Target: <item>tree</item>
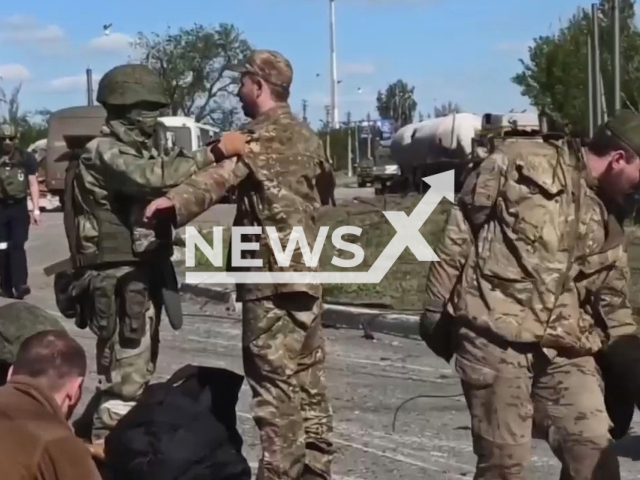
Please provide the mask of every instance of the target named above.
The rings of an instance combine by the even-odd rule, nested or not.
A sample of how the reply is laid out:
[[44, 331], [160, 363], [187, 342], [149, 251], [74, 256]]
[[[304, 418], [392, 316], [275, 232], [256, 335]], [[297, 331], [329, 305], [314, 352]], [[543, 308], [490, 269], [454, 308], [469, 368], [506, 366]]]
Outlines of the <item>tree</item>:
[[444, 117], [453, 113], [462, 113], [463, 111], [461, 107], [456, 103], [455, 104], [450, 101], [444, 105], [444, 103], [439, 107], [434, 107], [434, 118]]
[[244, 62], [252, 48], [243, 35], [234, 25], [223, 23], [213, 27], [207, 27], [197, 24], [188, 29], [182, 28], [176, 33], [168, 32], [162, 35], [153, 32], [150, 36], [139, 33], [135, 42], [135, 47], [143, 52], [143, 61], [149, 64], [163, 79], [171, 104], [171, 115], [183, 115], [195, 118], [197, 122], [209, 123], [224, 129], [232, 128], [240, 121], [235, 94], [238, 87], [238, 76], [225, 70], [226, 65]]
[[[587, 136], [589, 115], [588, 82], [588, 37], [591, 29], [591, 13], [581, 8], [556, 33], [537, 37], [528, 51], [529, 57], [528, 61], [520, 60], [523, 70], [512, 77], [512, 82], [519, 86], [522, 94], [539, 110], [547, 111], [571, 125], [576, 134]], [[620, 21], [621, 81], [622, 103], [623, 107], [640, 110], [640, 32], [635, 24], [635, 13], [634, 0], [620, 0]], [[605, 88], [606, 106], [609, 113], [613, 111], [613, 61], [612, 54], [613, 30], [611, 20], [612, 0], [600, 0], [598, 7], [600, 19], [599, 35], [602, 82]]]
[[[0, 123], [7, 123], [15, 127], [19, 131], [18, 145], [23, 148], [27, 148], [33, 143], [39, 140], [47, 137], [47, 126], [46, 119], [51, 112], [45, 110], [33, 112], [21, 111], [19, 98], [22, 87], [21, 83], [13, 89], [8, 96], [4, 88], [0, 86]], [[40, 120], [33, 120], [34, 116], [40, 117]]]
[[393, 120], [400, 126], [408, 124], [412, 122], [417, 108], [417, 103], [414, 98], [415, 86], [409, 86], [405, 81], [399, 79], [387, 87], [385, 91], [378, 91], [376, 102], [377, 104], [376, 108], [381, 119], [389, 120]]

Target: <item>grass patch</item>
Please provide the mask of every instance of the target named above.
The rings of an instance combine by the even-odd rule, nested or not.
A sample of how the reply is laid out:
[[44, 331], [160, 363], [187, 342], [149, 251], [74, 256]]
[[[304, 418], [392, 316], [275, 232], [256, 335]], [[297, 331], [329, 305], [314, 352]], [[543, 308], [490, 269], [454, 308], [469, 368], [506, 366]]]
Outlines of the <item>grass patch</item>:
[[[418, 195], [410, 195], [405, 198], [395, 196], [377, 197], [335, 207], [327, 206], [321, 208], [318, 213], [317, 225], [330, 227], [320, 259], [320, 271], [367, 271], [397, 232], [381, 211], [403, 211], [409, 215], [422, 197]], [[421, 311], [426, 277], [430, 262], [419, 262], [409, 249], [405, 249], [379, 284], [324, 284], [324, 296], [326, 301], [335, 301], [383, 304], [399, 310]], [[363, 262], [356, 268], [344, 268], [333, 265], [331, 261], [334, 256], [349, 259], [354, 254], [334, 247], [330, 237], [337, 228], [345, 225], [363, 228], [361, 236], [343, 235], [343, 240], [360, 245], [366, 253]], [[444, 223], [451, 204], [444, 198], [419, 231], [434, 249], [443, 233]], [[225, 267], [214, 267], [200, 249], [196, 248], [196, 266], [188, 271], [223, 271]], [[212, 226], [198, 226], [198, 232], [209, 244], [212, 239]], [[226, 259], [229, 243], [230, 229], [226, 227], [223, 231], [223, 263]]]
[[[319, 211], [317, 226], [328, 226], [329, 230], [320, 261], [320, 270], [325, 271], [368, 271], [372, 265], [397, 232], [381, 211], [403, 211], [409, 215], [422, 197], [418, 195], [411, 195], [404, 198], [391, 196], [362, 200], [358, 203], [333, 207], [324, 207]], [[379, 284], [324, 284], [325, 300], [347, 301], [357, 303], [382, 303], [399, 310], [421, 311], [426, 278], [430, 262], [419, 262], [407, 247]], [[333, 265], [331, 261], [334, 256], [347, 259], [353, 258], [353, 254], [334, 247], [330, 240], [332, 232], [339, 227], [344, 225], [361, 227], [362, 231], [360, 235], [343, 235], [343, 240], [362, 246], [365, 253], [364, 261], [356, 268], [347, 269]], [[419, 231], [434, 249], [440, 240], [451, 203], [443, 199]]]

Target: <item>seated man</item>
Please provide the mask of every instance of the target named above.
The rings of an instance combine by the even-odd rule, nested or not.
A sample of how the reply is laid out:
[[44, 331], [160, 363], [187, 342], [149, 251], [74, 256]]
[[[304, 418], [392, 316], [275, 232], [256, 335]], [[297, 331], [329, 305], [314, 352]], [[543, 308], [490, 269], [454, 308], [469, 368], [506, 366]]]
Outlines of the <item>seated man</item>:
[[68, 333], [58, 330], [43, 330], [26, 338], [19, 347], [13, 364], [9, 370], [7, 384], [0, 388], [0, 478], [12, 479], [16, 478], [46, 480], [100, 480], [100, 476], [86, 446], [75, 435], [67, 422], [79, 402], [87, 366], [86, 354], [81, 346]]

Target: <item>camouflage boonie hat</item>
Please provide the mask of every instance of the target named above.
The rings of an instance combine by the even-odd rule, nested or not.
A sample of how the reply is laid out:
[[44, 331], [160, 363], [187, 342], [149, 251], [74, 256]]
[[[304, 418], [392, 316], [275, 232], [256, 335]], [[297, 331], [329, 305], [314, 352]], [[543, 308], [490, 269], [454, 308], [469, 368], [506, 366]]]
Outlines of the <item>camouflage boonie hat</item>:
[[8, 301], [2, 298], [3, 302], [0, 305], [0, 360], [9, 363], [13, 363], [21, 343], [28, 337], [41, 331], [48, 330], [59, 330], [67, 333], [67, 331], [62, 324], [54, 315], [43, 309], [28, 302], [15, 300], [8, 300], [11, 303], [3, 303]]
[[640, 115], [632, 111], [623, 109], [618, 111], [610, 118], [598, 127], [598, 129], [605, 128], [621, 141], [625, 144], [640, 157]]
[[17, 136], [17, 132], [14, 126], [7, 124], [4, 124], [0, 125], [0, 138], [14, 138]]
[[115, 67], [108, 71], [100, 80], [97, 91], [96, 101], [103, 105], [129, 105], [143, 101], [156, 103], [165, 106], [170, 104], [163, 82], [158, 74], [145, 64], [123, 64]]
[[292, 84], [293, 76], [293, 69], [291, 63], [281, 53], [271, 50], [254, 50], [243, 64], [231, 65], [227, 66], [227, 70], [242, 74], [252, 74], [273, 85], [288, 90]]

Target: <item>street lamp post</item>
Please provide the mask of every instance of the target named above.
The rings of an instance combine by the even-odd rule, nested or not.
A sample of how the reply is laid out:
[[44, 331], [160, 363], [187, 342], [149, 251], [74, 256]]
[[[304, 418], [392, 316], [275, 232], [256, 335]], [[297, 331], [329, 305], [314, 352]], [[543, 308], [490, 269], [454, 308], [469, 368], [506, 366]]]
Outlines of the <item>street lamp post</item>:
[[339, 124], [339, 120], [337, 100], [337, 60], [336, 49], [335, 26], [335, 0], [329, 0], [330, 4], [330, 41], [331, 63], [331, 121], [333, 128], [338, 128]]

